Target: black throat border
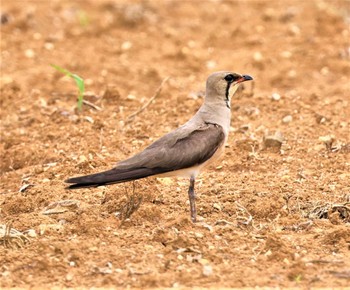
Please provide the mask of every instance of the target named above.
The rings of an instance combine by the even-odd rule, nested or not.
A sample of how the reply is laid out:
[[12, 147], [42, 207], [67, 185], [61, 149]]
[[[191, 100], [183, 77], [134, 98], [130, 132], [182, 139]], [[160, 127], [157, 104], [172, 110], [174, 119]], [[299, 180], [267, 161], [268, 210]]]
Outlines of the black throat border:
[[232, 83], [230, 82], [227, 83], [227, 84], [225, 96], [226, 97], [225, 101], [226, 103], [226, 107], [230, 109], [230, 105], [229, 94], [229, 90]]

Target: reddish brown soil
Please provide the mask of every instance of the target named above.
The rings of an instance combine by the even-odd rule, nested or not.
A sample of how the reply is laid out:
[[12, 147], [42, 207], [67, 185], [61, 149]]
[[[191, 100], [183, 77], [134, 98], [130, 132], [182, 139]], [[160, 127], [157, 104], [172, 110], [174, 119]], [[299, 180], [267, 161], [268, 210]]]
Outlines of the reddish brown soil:
[[[98, 1], [3, 1], [1, 11], [1, 152], [0, 224], [10, 224], [19, 231], [36, 230], [21, 249], [0, 236], [0, 287], [6, 287], [179, 287], [243, 287], [266, 286], [340, 287], [350, 285], [350, 182], [350, 56], [349, 1], [166, 1], [162, 2]], [[65, 178], [109, 169], [115, 162], [138, 152], [157, 138], [188, 120], [202, 103], [202, 94], [207, 76], [216, 70], [231, 70], [252, 75], [256, 81], [247, 84], [232, 102], [233, 120], [225, 157], [200, 175], [197, 181], [199, 222], [193, 225], [190, 220], [187, 194], [188, 180], [151, 178], [132, 183], [67, 192], [64, 182]], [[80, 113], [76, 109], [76, 89], [74, 83], [52, 68], [49, 64], [56, 64], [84, 77], [88, 94], [85, 99], [102, 109], [85, 105]], [[284, 141], [280, 150], [264, 149], [263, 136], [277, 131], [283, 133]], [[80, 202], [61, 213], [43, 215], [47, 205], [63, 200], [74, 200]], [[127, 124], [128, 116], [137, 111], [153, 96], [162, 80], [171, 77], [152, 104]], [[121, 224], [121, 217], [133, 196], [143, 198], [140, 208]], [[274, 93], [279, 94], [280, 100], [271, 98]]]

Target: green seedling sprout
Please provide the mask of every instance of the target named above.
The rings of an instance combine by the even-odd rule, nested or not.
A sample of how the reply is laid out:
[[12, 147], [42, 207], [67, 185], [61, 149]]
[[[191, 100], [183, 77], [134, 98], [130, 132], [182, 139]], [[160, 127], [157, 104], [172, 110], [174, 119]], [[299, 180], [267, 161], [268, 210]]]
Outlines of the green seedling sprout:
[[90, 22], [87, 14], [84, 10], [79, 10], [77, 14], [78, 20], [79, 22], [82, 27], [86, 27], [88, 26]]
[[58, 71], [73, 79], [74, 79], [79, 91], [77, 105], [78, 110], [80, 111], [82, 110], [83, 98], [85, 90], [84, 80], [79, 76], [75, 74], [74, 74], [67, 70], [59, 66], [51, 64], [51, 66], [57, 70]]

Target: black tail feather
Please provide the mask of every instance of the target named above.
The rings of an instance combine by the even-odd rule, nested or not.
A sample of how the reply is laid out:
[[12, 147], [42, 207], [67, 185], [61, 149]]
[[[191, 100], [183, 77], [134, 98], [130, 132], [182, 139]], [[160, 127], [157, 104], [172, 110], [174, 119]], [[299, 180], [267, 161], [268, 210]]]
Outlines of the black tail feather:
[[158, 174], [163, 173], [168, 171], [161, 168], [150, 168], [140, 167], [142, 168], [125, 169], [121, 170], [121, 169], [116, 168], [106, 171], [99, 173], [78, 177], [71, 178], [64, 181], [67, 183], [73, 183], [66, 188], [68, 189], [76, 189], [81, 188], [96, 187], [113, 184], [126, 182], [139, 179]]

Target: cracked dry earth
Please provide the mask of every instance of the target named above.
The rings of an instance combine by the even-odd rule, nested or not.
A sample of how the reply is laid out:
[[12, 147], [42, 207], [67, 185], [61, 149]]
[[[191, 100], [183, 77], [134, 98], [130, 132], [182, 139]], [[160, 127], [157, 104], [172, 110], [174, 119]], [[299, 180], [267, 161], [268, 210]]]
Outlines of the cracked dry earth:
[[[350, 56], [349, 1], [147, 1], [26, 1], [14, 0], [1, 2], [1, 90], [0, 287], [41, 288], [65, 287], [176, 288], [195, 287], [345, 287], [350, 285]], [[63, 181], [69, 177], [101, 171], [110, 168], [118, 161], [138, 152], [159, 137], [187, 121], [202, 103], [205, 81], [210, 72], [227, 69], [251, 75], [255, 81], [245, 85], [232, 101], [232, 126], [224, 157], [200, 175], [197, 183], [199, 223], [191, 224], [187, 194], [188, 179], [149, 178], [135, 182], [91, 189], [67, 191]], [[83, 77], [86, 85], [85, 103], [81, 112], [76, 109], [76, 88], [74, 82], [53, 69], [50, 64], [59, 65]], [[162, 81], [168, 77], [160, 93], [155, 94]], [[139, 112], [153, 96], [157, 96], [143, 111]]]

